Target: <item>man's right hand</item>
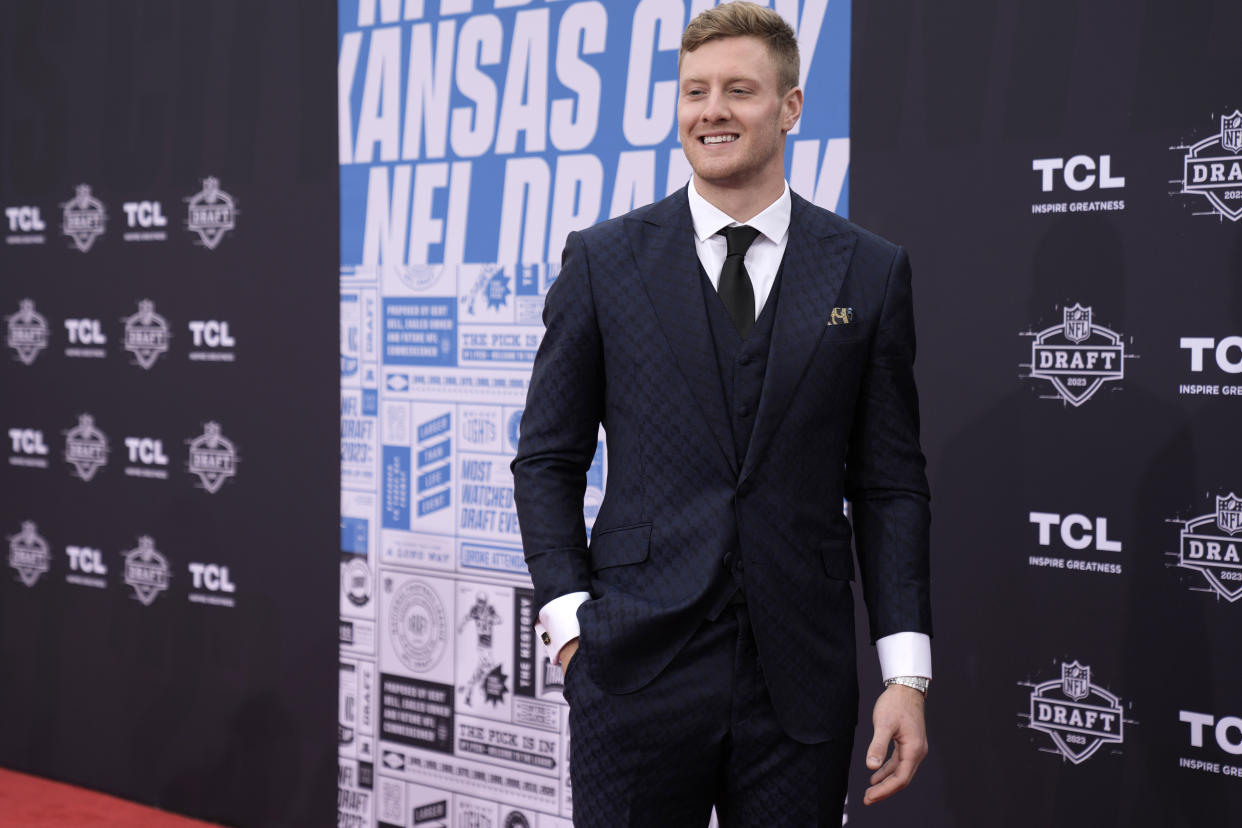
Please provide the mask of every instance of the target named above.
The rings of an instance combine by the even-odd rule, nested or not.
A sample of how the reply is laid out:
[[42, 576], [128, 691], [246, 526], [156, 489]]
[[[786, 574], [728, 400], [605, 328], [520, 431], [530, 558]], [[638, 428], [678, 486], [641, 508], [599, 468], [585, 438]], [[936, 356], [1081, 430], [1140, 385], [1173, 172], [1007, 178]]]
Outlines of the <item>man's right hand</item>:
[[577, 652], [579, 644], [579, 639], [575, 637], [565, 644], [561, 649], [558, 655], [558, 660], [562, 668], [563, 673], [567, 672], [570, 661]]

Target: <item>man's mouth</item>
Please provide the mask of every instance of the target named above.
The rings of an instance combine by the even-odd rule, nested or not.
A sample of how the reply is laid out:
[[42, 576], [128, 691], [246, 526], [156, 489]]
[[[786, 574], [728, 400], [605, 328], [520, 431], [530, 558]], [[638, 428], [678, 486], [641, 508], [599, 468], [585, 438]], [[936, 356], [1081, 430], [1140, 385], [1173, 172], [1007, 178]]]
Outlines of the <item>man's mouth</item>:
[[701, 137], [701, 142], [708, 145], [726, 143], [732, 142], [738, 139], [738, 135], [734, 134], [725, 134], [721, 135], [710, 135]]

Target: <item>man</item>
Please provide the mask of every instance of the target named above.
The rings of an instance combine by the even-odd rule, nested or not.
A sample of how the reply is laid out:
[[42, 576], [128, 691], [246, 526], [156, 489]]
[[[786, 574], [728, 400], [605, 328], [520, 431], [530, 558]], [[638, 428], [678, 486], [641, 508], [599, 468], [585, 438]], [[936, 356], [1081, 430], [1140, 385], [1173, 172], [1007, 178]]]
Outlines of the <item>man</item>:
[[[575, 825], [703, 826], [714, 804], [724, 825], [840, 825], [857, 710], [852, 595], [851, 525], [841, 511], [842, 496], [849, 498], [864, 594], [888, 685], [875, 705], [867, 804], [906, 786], [927, 750], [922, 706], [930, 671], [927, 538], [928, 493], [919, 443], [909, 265], [903, 250], [791, 194], [784, 180], [784, 139], [801, 114], [797, 46], [792, 30], [775, 12], [739, 1], [704, 11], [685, 30], [679, 62], [679, 137], [694, 172], [690, 186], [655, 204], [568, 237], [561, 272], [546, 298], [544, 339], [536, 359], [513, 470], [525, 553], [535, 588], [542, 640], [564, 668], [570, 719]], [[608, 433], [609, 470], [605, 497], [587, 545], [581, 501], [601, 422]]]

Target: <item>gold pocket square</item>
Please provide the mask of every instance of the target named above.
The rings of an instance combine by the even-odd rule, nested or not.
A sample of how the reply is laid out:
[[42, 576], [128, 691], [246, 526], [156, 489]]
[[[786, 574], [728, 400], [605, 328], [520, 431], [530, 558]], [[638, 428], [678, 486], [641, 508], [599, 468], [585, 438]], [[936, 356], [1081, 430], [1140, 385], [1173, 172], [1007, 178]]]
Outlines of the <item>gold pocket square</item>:
[[827, 326], [845, 325], [850, 324], [854, 321], [854, 309], [850, 307], [834, 307], [831, 311], [829, 318], [827, 322]]

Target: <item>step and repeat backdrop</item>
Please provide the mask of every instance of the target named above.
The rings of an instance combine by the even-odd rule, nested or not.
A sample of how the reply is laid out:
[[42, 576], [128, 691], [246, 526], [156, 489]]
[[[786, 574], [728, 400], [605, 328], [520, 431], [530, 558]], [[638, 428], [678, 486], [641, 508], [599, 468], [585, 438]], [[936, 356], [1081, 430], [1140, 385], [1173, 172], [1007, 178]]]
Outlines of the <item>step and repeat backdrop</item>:
[[334, 343], [337, 241], [333, 74], [334, 11], [274, 0], [262, 3], [6, 3], [0, 11], [0, 328], [5, 336], [0, 366], [0, 530], [4, 553], [0, 592], [0, 765], [221, 822], [263, 826], [325, 824], [332, 810], [336, 492]]
[[925, 442], [932, 480], [936, 679], [929, 700], [932, 753], [914, 787], [877, 814], [851, 813], [851, 824], [1071, 826], [1193, 826], [1242, 824], [1242, 438], [1242, 94], [1235, 37], [1242, 15], [1236, 2], [1017, 2], [928, 4], [902, 1], [855, 9], [852, 219], [909, 247], [914, 268]]
[[[522, 553], [509, 464], [516, 449], [531, 364], [542, 337], [541, 311], [568, 233], [662, 197], [684, 185], [691, 173], [675, 136], [677, 53], [682, 29], [693, 15], [714, 3], [673, 0], [584, 0], [580, 2], [342, 0], [339, 4], [338, 71], [341, 210], [341, 582], [339, 826], [563, 828], [572, 818], [571, 749], [560, 672], [534, 638], [535, 605]], [[845, 212], [849, 147], [848, 105], [850, 4], [839, 0], [778, 0], [773, 7], [795, 27], [802, 50], [801, 74], [809, 105], [787, 155], [792, 189], [830, 209]], [[608, 463], [602, 432], [583, 507], [589, 527], [602, 500]]]
[[[572, 820], [571, 743], [559, 672], [533, 637], [535, 606], [521, 551], [510, 473], [543, 306], [566, 233], [667, 195], [690, 176], [675, 131], [676, 55], [681, 28], [712, 0], [371, 0], [97, 4], [6, 3], [0, 28], [0, 315], [3, 319], [0, 630], [0, 764], [229, 824], [346, 826], [564, 828]], [[863, 724], [846, 820], [852, 825], [1222, 825], [1242, 822], [1242, 438], [1242, 100], [1235, 37], [1242, 11], [1228, 3], [893, 3], [852, 8], [840, 0], [774, 0], [799, 35], [807, 110], [786, 155], [791, 188], [908, 247], [915, 268], [925, 442], [935, 498], [936, 677], [928, 703], [933, 752], [910, 791], [864, 810]], [[589, 528], [606, 489], [608, 459], [602, 431], [583, 506]], [[864, 704], [879, 690], [872, 649], [862, 646]]]

